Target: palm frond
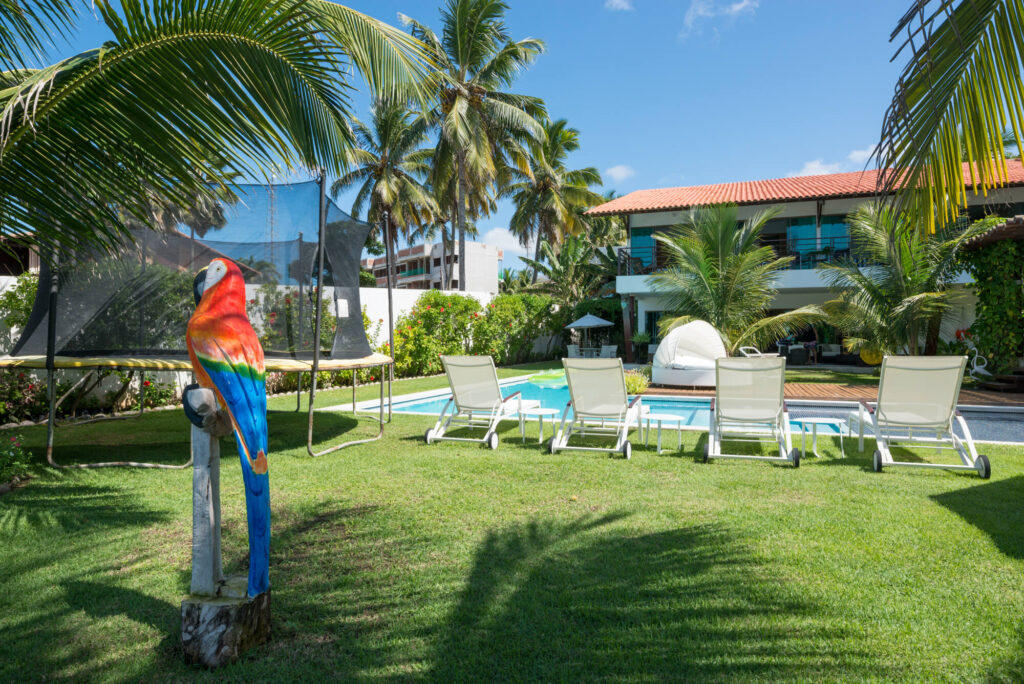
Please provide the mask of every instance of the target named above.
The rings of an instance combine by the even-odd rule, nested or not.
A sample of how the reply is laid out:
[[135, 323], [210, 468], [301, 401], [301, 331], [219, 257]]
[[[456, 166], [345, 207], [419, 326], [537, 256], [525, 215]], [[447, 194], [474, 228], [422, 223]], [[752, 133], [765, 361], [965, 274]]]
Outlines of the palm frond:
[[31, 58], [40, 59], [46, 54], [46, 39], [51, 36], [62, 38], [66, 36], [81, 5], [71, 0], [0, 0], [0, 72], [25, 68]]
[[1016, 148], [1020, 149], [1024, 133], [1024, 0], [915, 0], [890, 37], [892, 41], [905, 34], [893, 59], [909, 48], [910, 55], [896, 85], [895, 95], [885, 114], [877, 155], [882, 169], [881, 189], [888, 193], [898, 192], [897, 207], [912, 214], [917, 224], [935, 233], [936, 227], [955, 220], [961, 208], [966, 207], [965, 175], [976, 193], [985, 194], [1007, 182], [1008, 164], [1021, 162], [1006, 159], [1005, 131], [1011, 130]]

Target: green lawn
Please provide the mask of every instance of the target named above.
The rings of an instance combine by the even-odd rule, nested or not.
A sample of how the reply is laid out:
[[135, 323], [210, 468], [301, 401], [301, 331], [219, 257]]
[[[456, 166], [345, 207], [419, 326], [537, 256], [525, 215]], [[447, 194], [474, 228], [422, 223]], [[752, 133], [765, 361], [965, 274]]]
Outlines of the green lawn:
[[[682, 453], [658, 456], [638, 446], [631, 461], [584, 453], [547, 454], [537, 443], [535, 422], [524, 445], [510, 423], [496, 453], [474, 444], [422, 444], [429, 418], [397, 416], [383, 440], [316, 459], [304, 455], [305, 415], [279, 412], [271, 416], [273, 641], [232, 667], [213, 673], [185, 667], [179, 649], [179, 603], [189, 584], [192, 473], [130, 470], [52, 471], [38, 467], [30, 484], [0, 498], [0, 680], [322, 680], [531, 681], [787, 679], [792, 680], [1020, 680], [1024, 675], [1021, 626], [1024, 619], [1024, 449], [989, 447], [994, 479], [945, 472], [898, 470], [870, 473], [870, 450], [838, 459], [838, 447], [826, 440], [826, 458], [805, 460], [799, 469], [752, 462], [696, 462], [704, 439], [689, 433]], [[63, 428], [57, 437], [62, 458], [179, 460], [188, 448], [188, 431], [181, 411], [166, 411], [131, 421]], [[235, 448], [225, 441], [223, 482], [225, 563], [231, 571], [243, 571], [246, 555], [244, 507]], [[318, 421], [318, 441], [372, 432], [346, 415], [326, 414]], [[35, 427], [24, 434], [38, 448], [45, 434]]]

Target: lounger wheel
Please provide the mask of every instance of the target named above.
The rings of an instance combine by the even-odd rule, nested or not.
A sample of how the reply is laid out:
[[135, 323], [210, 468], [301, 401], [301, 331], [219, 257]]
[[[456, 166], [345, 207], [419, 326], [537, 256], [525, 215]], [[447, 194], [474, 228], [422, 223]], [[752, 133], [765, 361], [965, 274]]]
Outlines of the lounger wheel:
[[431, 445], [433, 441], [433, 428], [428, 428], [425, 433], [424, 438], [427, 445]]
[[789, 457], [792, 463], [794, 468], [799, 468], [802, 454], [799, 448], [795, 448], [790, 451]]
[[975, 466], [979, 474], [982, 479], [989, 479], [991, 474], [991, 469], [990, 462], [987, 456], [982, 454], [975, 460]]
[[883, 467], [882, 462], [882, 455], [880, 451], [876, 450], [873, 455], [873, 470], [878, 473], [882, 472]]
[[554, 454], [557, 452], [556, 443], [556, 437], [551, 437], [548, 442], [548, 450], [550, 454]]
[[498, 437], [496, 433], [491, 433], [487, 439], [487, 444], [491, 450], [496, 450], [498, 447], [499, 441]]
[[630, 460], [632, 449], [631, 444], [628, 440], [621, 446], [621, 452], [623, 456], [626, 460]]
[[704, 464], [709, 462], [710, 445], [706, 444], [703, 451], [703, 456], [702, 460]]

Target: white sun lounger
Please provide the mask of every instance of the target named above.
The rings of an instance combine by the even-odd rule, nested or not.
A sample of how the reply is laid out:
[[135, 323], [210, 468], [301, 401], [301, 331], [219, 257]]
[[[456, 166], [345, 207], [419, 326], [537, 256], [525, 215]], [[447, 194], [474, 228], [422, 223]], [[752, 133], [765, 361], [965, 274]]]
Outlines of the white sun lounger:
[[[784, 401], [785, 359], [776, 357], [755, 357], [751, 358], [721, 358], [716, 360], [716, 394], [711, 404], [708, 443], [705, 448], [704, 461], [714, 458], [736, 458], [788, 462], [799, 468], [801, 452], [793, 448], [787, 408]], [[776, 443], [779, 456], [727, 454], [723, 452], [723, 441], [735, 442]]]
[[[549, 442], [549, 449], [552, 454], [562, 450], [598, 451], [612, 453], [620, 453], [628, 460], [631, 456], [631, 445], [628, 439], [629, 426], [633, 423], [640, 425], [641, 399], [639, 395], [630, 402], [626, 391], [625, 376], [620, 358], [598, 359], [563, 359], [563, 364], [571, 397], [564, 410], [560, 425], [555, 435]], [[615, 446], [608, 448], [592, 446], [570, 446], [568, 442], [572, 436], [592, 436], [596, 435], [611, 436], [615, 438]]]
[[[859, 450], [863, 452], [865, 427], [872, 431], [876, 439], [876, 450], [873, 456], [873, 468], [877, 473], [887, 466], [903, 466], [977, 471], [984, 480], [990, 478], [991, 468], [988, 457], [978, 454], [968, 426], [956, 407], [967, 356], [888, 356], [883, 359], [877, 401], [874, 407], [862, 399], [860, 409], [850, 414], [848, 424], [852, 433], [853, 426], [857, 425]], [[895, 446], [916, 446], [957, 451], [962, 463], [953, 465], [893, 460], [891, 450]], [[954, 432], [954, 420], [961, 430], [962, 437]]]
[[[525, 435], [525, 428], [522, 416], [522, 399], [520, 391], [506, 397], [502, 396], [493, 360], [491, 356], [466, 356], [448, 355], [441, 358], [453, 395], [444, 406], [434, 427], [426, 430], [425, 439], [427, 444], [442, 440], [486, 443], [492, 450], [498, 447], [497, 425], [501, 419], [518, 418], [521, 436]], [[485, 428], [485, 433], [482, 438], [446, 436], [448, 431], [456, 428]]]

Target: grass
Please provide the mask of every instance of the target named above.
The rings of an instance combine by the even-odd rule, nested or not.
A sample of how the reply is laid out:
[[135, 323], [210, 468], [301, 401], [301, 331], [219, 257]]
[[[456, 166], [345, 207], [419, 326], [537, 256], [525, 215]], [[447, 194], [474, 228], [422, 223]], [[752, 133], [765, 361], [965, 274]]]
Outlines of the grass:
[[[637, 443], [632, 461], [579, 452], [550, 455], [538, 445], [535, 421], [524, 445], [510, 423], [496, 453], [472, 443], [422, 444], [429, 418], [397, 415], [382, 440], [314, 460], [304, 455], [305, 415], [275, 412], [271, 417], [273, 639], [270, 643], [214, 674], [181, 663], [179, 605], [190, 579], [191, 472], [134, 470], [52, 471], [38, 466], [44, 434], [40, 428], [22, 430], [36, 457], [35, 479], [0, 499], [0, 680], [416, 680], [420, 681], [561, 680], [1008, 680], [1023, 678], [1024, 450], [986, 446], [994, 467], [991, 481], [957, 473], [892, 469], [880, 475], [870, 472], [871, 444], [862, 455], [848, 442], [845, 460], [831, 440], [818, 441], [825, 458], [805, 460], [799, 469], [753, 462], [696, 462], [705, 438], [688, 432], [682, 453], [659, 455]], [[57, 437], [61, 458], [89, 460], [116, 458], [177, 462], [188, 449], [188, 431], [181, 411], [166, 411], [127, 421], [62, 428]], [[244, 506], [235, 447], [223, 443], [224, 562], [231, 573], [244, 571], [246, 555]], [[316, 425], [319, 443], [372, 431], [343, 414], [323, 414]], [[427, 388], [430, 378], [403, 387]]]

